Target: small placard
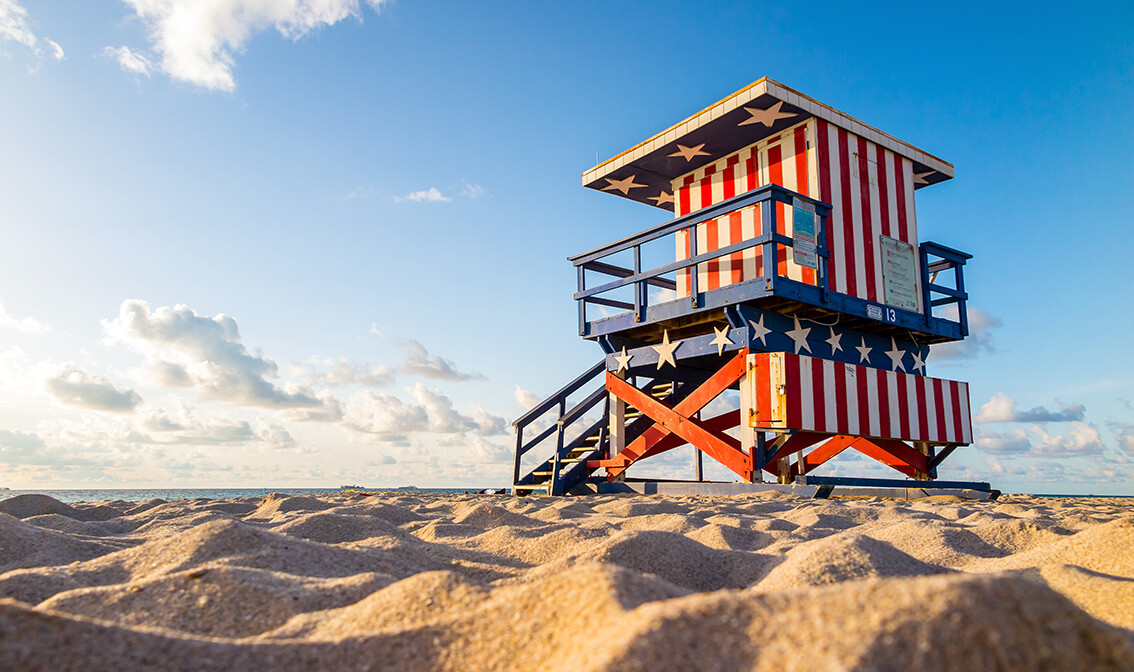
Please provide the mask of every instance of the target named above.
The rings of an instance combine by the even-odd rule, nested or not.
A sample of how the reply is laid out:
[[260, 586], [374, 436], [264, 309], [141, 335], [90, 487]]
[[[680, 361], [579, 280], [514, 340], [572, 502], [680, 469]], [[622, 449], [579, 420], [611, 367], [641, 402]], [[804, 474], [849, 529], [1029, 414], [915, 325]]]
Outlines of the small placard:
[[797, 265], [813, 269], [818, 269], [816, 245], [815, 219], [816, 215], [814, 204], [793, 197], [793, 216], [792, 220], [793, 228], [793, 260]]
[[883, 235], [880, 236], [885, 303], [889, 306], [915, 312], [918, 310], [918, 290], [916, 260], [914, 245]]

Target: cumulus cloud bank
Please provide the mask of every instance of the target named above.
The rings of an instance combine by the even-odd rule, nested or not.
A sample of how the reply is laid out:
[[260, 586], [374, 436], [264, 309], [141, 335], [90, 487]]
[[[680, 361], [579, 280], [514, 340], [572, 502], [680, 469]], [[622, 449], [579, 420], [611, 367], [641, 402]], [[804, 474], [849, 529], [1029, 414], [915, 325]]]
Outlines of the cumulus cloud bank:
[[436, 434], [464, 434], [468, 433], [484, 436], [503, 434], [507, 423], [505, 418], [488, 413], [477, 407], [468, 413], [462, 413], [454, 408], [452, 400], [442, 392], [419, 383], [408, 390], [414, 398], [414, 403], [404, 402], [395, 396], [364, 391], [357, 394], [345, 405], [342, 425], [354, 432], [372, 436], [379, 440], [403, 445], [408, 444], [409, 435], [425, 433]]
[[[124, 0], [146, 27], [151, 48], [156, 57], [131, 52], [146, 61], [156, 61], [160, 70], [174, 79], [212, 90], [232, 91], [236, 86], [233, 71], [236, 54], [240, 53], [254, 34], [273, 29], [287, 39], [297, 40], [324, 26], [329, 26], [349, 17], [361, 19], [361, 3], [357, 0], [212, 0]], [[367, 0], [366, 4], [378, 11], [384, 0]]]
[[428, 352], [424, 345], [414, 339], [403, 339], [398, 343], [406, 355], [406, 361], [398, 368], [399, 372], [433, 379], [450, 381], [487, 380], [483, 374], [475, 373], [466, 373], [459, 371], [451, 361], [439, 356], [430, 357]]
[[109, 381], [88, 373], [75, 364], [65, 364], [44, 380], [45, 389], [52, 397], [61, 403], [72, 406], [94, 410], [123, 413], [132, 411], [143, 399], [132, 389], [120, 389]]
[[323, 406], [322, 402], [309, 390], [280, 388], [268, 379], [279, 377], [276, 362], [249, 352], [242, 343], [236, 319], [221, 313], [213, 317], [198, 314], [188, 306], [160, 307], [152, 311], [146, 301], [129, 300], [122, 303], [118, 317], [104, 323], [104, 329], [111, 338], [135, 348], [147, 358], [150, 373], [164, 386], [193, 388], [203, 397], [245, 406], [278, 409]]
[[1072, 422], [1066, 435], [1053, 435], [1041, 426], [1036, 425], [1026, 428], [1016, 428], [1003, 433], [985, 429], [974, 437], [977, 448], [984, 452], [996, 455], [1010, 455], [1049, 458], [1061, 458], [1103, 455], [1104, 449], [1098, 430], [1089, 424], [1080, 422]]
[[[932, 358], [935, 363], [950, 361], [959, 362], [973, 359], [983, 353], [996, 351], [993, 331], [1001, 327], [1003, 323], [1001, 319], [987, 312], [970, 306], [966, 312], [969, 324], [969, 335], [962, 341], [951, 342], [935, 345], [931, 347]], [[948, 306], [953, 311], [946, 316], [955, 320], [958, 313], [955, 306]]]
[[1027, 410], [1021, 411], [1016, 409], [1016, 401], [1003, 393], [998, 392], [987, 402], [980, 407], [980, 411], [974, 419], [979, 423], [1021, 422], [1030, 423], [1064, 422], [1083, 421], [1085, 416], [1085, 407], [1081, 402], [1068, 405], [1061, 404], [1062, 408], [1058, 412], [1040, 406]]

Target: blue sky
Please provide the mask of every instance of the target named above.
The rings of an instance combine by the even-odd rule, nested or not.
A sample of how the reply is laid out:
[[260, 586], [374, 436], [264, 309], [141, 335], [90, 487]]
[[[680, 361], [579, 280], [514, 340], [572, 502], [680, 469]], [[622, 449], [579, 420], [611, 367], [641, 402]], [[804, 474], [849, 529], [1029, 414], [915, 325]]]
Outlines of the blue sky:
[[0, 485], [16, 488], [168, 486], [499, 485], [509, 477], [510, 422], [533, 397], [551, 392], [600, 357], [599, 348], [576, 337], [573, 269], [565, 257], [661, 222], [660, 211], [581, 188], [579, 173], [766, 74], [955, 164], [956, 179], [916, 192], [920, 236], [975, 254], [965, 273], [978, 332], [958, 357], [929, 359], [931, 375], [970, 381], [978, 442], [952, 458], [942, 477], [980, 477], [1008, 491], [1134, 493], [1134, 358], [1131, 354], [1134, 150], [1134, 6], [1117, 1], [1070, 13], [1065, 4], [888, 5], [721, 3], [475, 3], [135, 0], [74, 3], [0, 0], [0, 374]]

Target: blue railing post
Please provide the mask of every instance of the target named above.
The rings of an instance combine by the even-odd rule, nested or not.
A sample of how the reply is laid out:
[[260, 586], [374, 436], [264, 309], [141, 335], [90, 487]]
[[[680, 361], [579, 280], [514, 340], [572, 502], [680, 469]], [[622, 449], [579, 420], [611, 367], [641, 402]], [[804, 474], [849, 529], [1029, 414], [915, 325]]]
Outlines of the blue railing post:
[[[691, 306], [695, 309], [698, 305], [698, 297], [699, 287], [698, 278], [699, 274], [698, 269], [698, 264], [695, 263], [687, 268], [690, 275], [689, 288], [690, 292]], [[694, 258], [698, 255], [697, 236], [697, 225], [695, 224], [688, 229], [690, 257], [690, 259]]]
[[[581, 337], [586, 335], [586, 299], [578, 300], [579, 333]], [[585, 268], [582, 264], [577, 267], [577, 277], [578, 291], [581, 292], [585, 291]]]
[[928, 253], [926, 246], [923, 244], [919, 246], [919, 253], [921, 268], [922, 292], [922, 297], [924, 317], [924, 321], [926, 325], [930, 324], [932, 317], [932, 307], [930, 289], [929, 285], [931, 284], [929, 268]]
[[[647, 295], [646, 297], [647, 286], [643, 281], [639, 280], [634, 283], [634, 299], [635, 321], [640, 323], [644, 317]], [[641, 274], [641, 245], [634, 245], [634, 266], [633, 268], [635, 276]]]
[[[775, 201], [770, 199], [764, 201], [760, 204], [762, 229], [771, 234], [771, 240], [763, 245], [762, 255], [763, 259], [763, 275], [767, 283], [771, 283], [776, 274], [778, 255], [778, 243], [775, 242], [774, 237], [777, 232], [776, 212]], [[771, 254], [767, 253], [769, 245], [771, 249]]]

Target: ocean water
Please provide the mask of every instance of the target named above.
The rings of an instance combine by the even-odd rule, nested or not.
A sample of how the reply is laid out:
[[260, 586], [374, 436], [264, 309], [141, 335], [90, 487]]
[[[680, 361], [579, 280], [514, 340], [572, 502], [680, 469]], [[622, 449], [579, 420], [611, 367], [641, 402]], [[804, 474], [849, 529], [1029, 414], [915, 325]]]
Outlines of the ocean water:
[[[272, 493], [295, 495], [305, 495], [341, 492], [340, 488], [171, 488], [169, 489], [126, 489], [0, 490], [0, 500], [27, 493], [44, 494], [63, 502], [90, 502], [119, 500], [130, 501], [148, 501], [154, 499], [170, 500], [185, 499], [224, 499], [242, 497], [265, 496]], [[359, 491], [368, 492], [391, 492], [437, 494], [455, 494], [478, 491], [474, 488], [421, 488], [410, 490], [394, 488], [370, 488]]]

